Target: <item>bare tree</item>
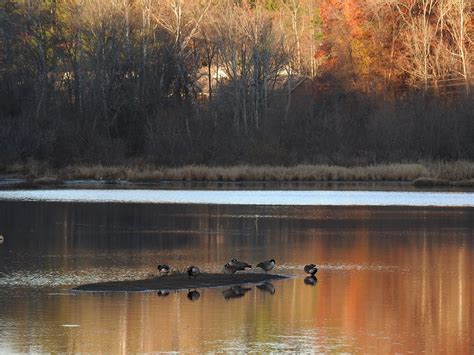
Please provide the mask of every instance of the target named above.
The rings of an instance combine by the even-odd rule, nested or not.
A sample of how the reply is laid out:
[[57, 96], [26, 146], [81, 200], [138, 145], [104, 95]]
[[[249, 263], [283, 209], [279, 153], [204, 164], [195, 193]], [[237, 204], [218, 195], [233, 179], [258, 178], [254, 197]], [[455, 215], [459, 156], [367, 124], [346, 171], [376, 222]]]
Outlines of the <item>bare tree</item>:
[[257, 130], [261, 128], [273, 90], [278, 77], [289, 63], [290, 57], [286, 49], [283, 37], [278, 37], [274, 31], [271, 18], [256, 10], [251, 16], [244, 16], [248, 10], [243, 7], [232, 5], [226, 9], [232, 9], [232, 15], [223, 18], [218, 29], [219, 41], [220, 45], [219, 49], [222, 59], [222, 64], [229, 80], [227, 93], [232, 94], [234, 125], [238, 130], [241, 122], [245, 131], [252, 127]]
[[441, 3], [442, 14], [444, 15], [444, 20], [445, 26], [443, 26], [449, 34], [450, 45], [449, 54], [460, 64], [455, 67], [455, 72], [464, 79], [466, 94], [469, 94], [469, 61], [471, 60], [469, 48], [471, 47], [472, 41], [468, 36], [467, 30], [470, 19], [470, 13], [472, 4], [470, 1], [462, 0], [442, 0]]
[[187, 68], [187, 64], [191, 61], [194, 71], [196, 70], [199, 62], [195, 55], [196, 53], [192, 45], [192, 41], [196, 39], [207, 12], [211, 5], [211, 0], [205, 2], [194, 0], [182, 1], [184, 0], [165, 0], [153, 15], [154, 19], [169, 33], [172, 39], [174, 55], [176, 62], [175, 67], [177, 75], [176, 90], [176, 96], [188, 95], [190, 89], [193, 89], [195, 85], [195, 79], [189, 76], [190, 71]]
[[[422, 81], [425, 93], [432, 84], [437, 87], [440, 80], [444, 81], [453, 77], [460, 77], [464, 79], [466, 94], [469, 89], [469, 69], [470, 53], [469, 49], [472, 42], [467, 33], [468, 26], [470, 19], [470, 5], [468, 1], [462, 0], [376, 0], [380, 6], [388, 6], [396, 12], [400, 22], [398, 31], [394, 33], [393, 44], [398, 39], [405, 50], [405, 57], [398, 61], [401, 68], [415, 81]], [[375, 12], [382, 12], [381, 7], [376, 7]]]

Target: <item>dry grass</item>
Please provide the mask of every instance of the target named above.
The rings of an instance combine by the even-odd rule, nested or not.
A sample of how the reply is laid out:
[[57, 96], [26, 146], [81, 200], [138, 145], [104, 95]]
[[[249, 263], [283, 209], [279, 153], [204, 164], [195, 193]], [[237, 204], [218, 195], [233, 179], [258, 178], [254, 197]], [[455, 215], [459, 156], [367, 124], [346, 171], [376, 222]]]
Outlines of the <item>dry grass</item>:
[[443, 163], [439, 162], [435, 163], [427, 164], [428, 168], [431, 172], [431, 176], [441, 179], [452, 181], [460, 181], [474, 179], [474, 162], [462, 161], [457, 161], [455, 162], [447, 163]]
[[451, 182], [447, 180], [436, 178], [431, 178], [421, 177], [414, 180], [413, 183], [416, 187], [430, 187], [445, 186], [449, 186]]
[[251, 181], [290, 181], [294, 182], [303, 181], [400, 181], [410, 182], [417, 181], [419, 185], [426, 185], [449, 182], [466, 182], [474, 179], [474, 163], [466, 161], [451, 162], [424, 163], [410, 164], [395, 164], [349, 167], [322, 165], [299, 165], [290, 167], [274, 166], [256, 166], [246, 165], [226, 167], [189, 166], [175, 168], [156, 167], [149, 165], [132, 165], [114, 166], [92, 165], [76, 165], [56, 170], [50, 168], [34, 162], [22, 165], [13, 165], [2, 169], [4, 173], [21, 175], [31, 179], [42, 179], [46, 181], [78, 179], [147, 181], [223, 181], [228, 182]]

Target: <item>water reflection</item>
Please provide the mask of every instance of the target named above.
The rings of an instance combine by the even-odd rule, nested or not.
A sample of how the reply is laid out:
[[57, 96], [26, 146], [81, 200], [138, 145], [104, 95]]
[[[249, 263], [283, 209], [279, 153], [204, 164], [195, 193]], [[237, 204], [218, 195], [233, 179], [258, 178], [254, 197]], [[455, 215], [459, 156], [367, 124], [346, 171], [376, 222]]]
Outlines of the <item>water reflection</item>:
[[304, 278], [304, 282], [306, 285], [315, 286], [318, 281], [318, 279], [314, 276], [308, 276]]
[[267, 292], [271, 294], [275, 294], [275, 288], [273, 284], [270, 282], [266, 281], [256, 286], [259, 289], [265, 292]]
[[250, 291], [251, 289], [250, 287], [240, 286], [233, 286], [221, 292], [226, 300], [227, 300], [235, 298], [239, 298], [245, 296], [246, 292]]
[[[293, 208], [200, 206], [121, 206], [0, 202], [0, 226], [8, 238], [0, 248], [0, 351], [5, 352], [103, 352], [112, 353], [170, 351], [196, 352], [217, 351], [292, 351], [381, 353], [410, 352], [472, 353], [474, 296], [472, 286], [474, 251], [474, 213], [472, 209], [322, 208]], [[296, 275], [293, 279], [272, 282], [277, 293], [265, 292], [260, 288], [247, 292], [235, 302], [229, 302], [222, 291], [230, 289], [203, 289], [169, 293], [167, 297], [158, 297], [157, 293], [70, 293], [71, 286], [89, 282], [141, 277], [156, 271], [157, 261], [165, 261], [180, 270], [191, 264], [198, 265], [204, 271], [221, 271], [224, 262], [233, 258], [254, 262], [273, 257], [279, 262], [273, 272]], [[310, 261], [317, 263], [319, 282], [316, 287], [307, 287], [303, 266]], [[188, 291], [200, 293], [198, 302], [189, 302]], [[226, 326], [231, 320], [232, 328]]]
[[187, 298], [192, 301], [195, 301], [199, 299], [201, 295], [197, 290], [189, 290], [187, 294]]

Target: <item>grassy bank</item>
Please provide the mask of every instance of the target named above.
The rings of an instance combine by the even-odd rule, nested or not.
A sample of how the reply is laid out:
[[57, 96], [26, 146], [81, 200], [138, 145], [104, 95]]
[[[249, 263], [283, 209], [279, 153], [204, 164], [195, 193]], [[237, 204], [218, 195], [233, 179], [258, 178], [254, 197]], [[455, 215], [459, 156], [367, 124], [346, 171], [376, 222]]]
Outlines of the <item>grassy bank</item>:
[[393, 164], [347, 167], [323, 165], [299, 165], [290, 167], [276, 166], [257, 166], [245, 165], [225, 167], [187, 166], [176, 168], [165, 168], [142, 164], [135, 164], [115, 166], [93, 165], [75, 165], [58, 169], [54, 169], [39, 163], [19, 164], [3, 167], [0, 172], [4, 175], [22, 177], [41, 183], [50, 181], [87, 179], [102, 180], [155, 181], [185, 181], [234, 182], [247, 181], [270, 182], [322, 182], [343, 181], [347, 182], [360, 181], [388, 181], [411, 182], [421, 186], [457, 184], [468, 186], [474, 186], [474, 162], [462, 161], [452, 162]]

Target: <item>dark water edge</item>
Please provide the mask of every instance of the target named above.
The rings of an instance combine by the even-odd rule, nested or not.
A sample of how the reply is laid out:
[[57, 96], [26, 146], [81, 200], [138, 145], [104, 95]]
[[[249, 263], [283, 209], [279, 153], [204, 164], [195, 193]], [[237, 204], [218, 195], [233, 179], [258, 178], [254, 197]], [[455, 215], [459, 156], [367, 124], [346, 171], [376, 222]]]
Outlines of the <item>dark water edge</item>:
[[190, 190], [303, 190], [309, 190], [372, 191], [413, 191], [444, 192], [448, 191], [457, 192], [474, 192], [474, 181], [464, 181], [453, 182], [427, 179], [422, 181], [390, 181], [386, 180], [374, 181], [300, 181], [296, 182], [290, 181], [245, 181], [233, 182], [217, 181], [137, 181], [115, 180], [60, 180], [48, 179], [0, 178], [0, 190], [41, 189], [137, 189], [175, 190], [177, 189]]

